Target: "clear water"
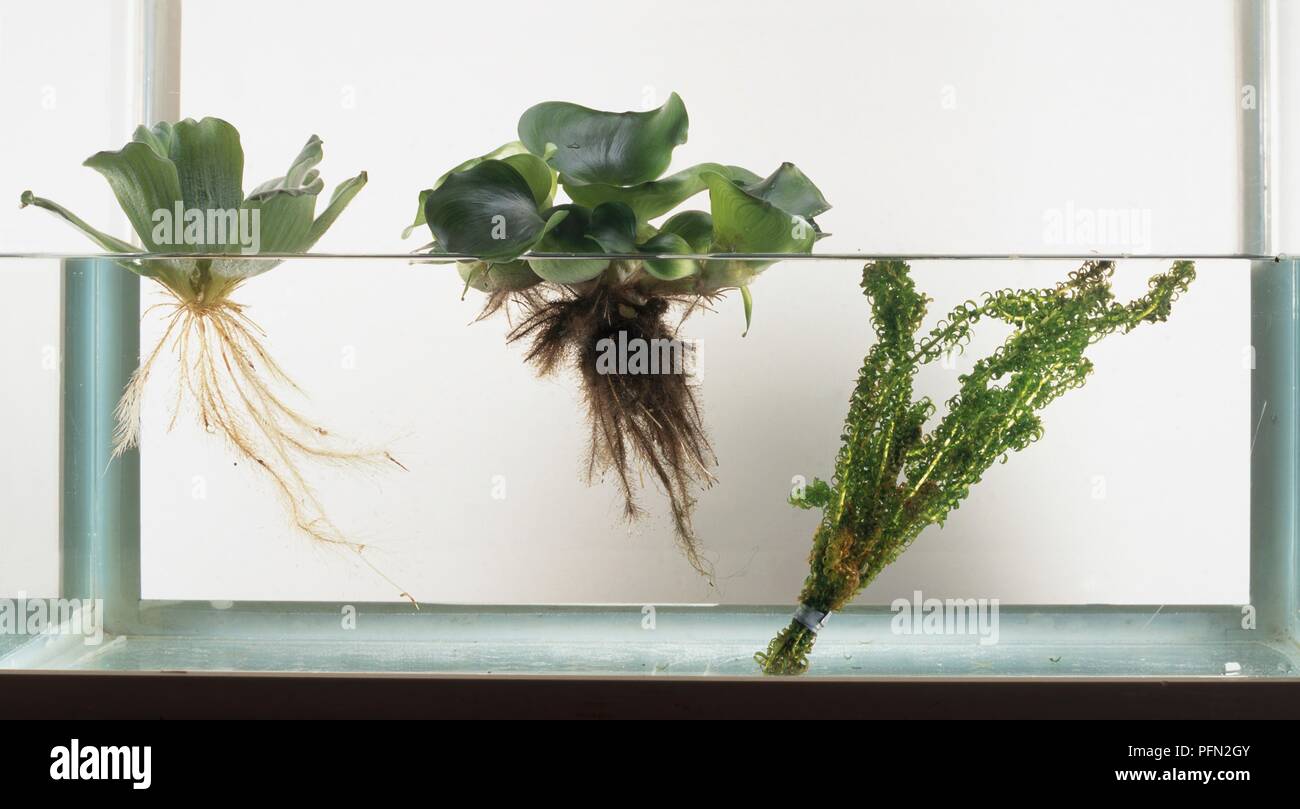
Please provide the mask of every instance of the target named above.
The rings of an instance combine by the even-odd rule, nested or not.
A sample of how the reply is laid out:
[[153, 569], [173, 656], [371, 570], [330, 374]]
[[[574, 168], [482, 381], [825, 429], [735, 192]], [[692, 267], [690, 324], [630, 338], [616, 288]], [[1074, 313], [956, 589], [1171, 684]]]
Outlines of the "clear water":
[[[746, 336], [741, 301], [733, 292], [683, 322], [680, 334], [698, 346], [696, 373], [707, 432], [718, 457], [714, 485], [699, 492], [694, 524], [715, 578], [697, 574], [675, 546], [664, 495], [647, 479], [639, 494], [645, 517], [629, 524], [613, 480], [584, 481], [588, 422], [573, 370], [538, 379], [499, 315], [474, 323], [483, 300], [448, 265], [412, 263], [409, 256], [301, 256], [249, 281], [234, 295], [264, 334], [263, 344], [301, 389], [284, 400], [356, 449], [386, 448], [399, 465], [305, 464], [304, 478], [348, 540], [366, 545], [362, 555], [316, 542], [294, 527], [273, 481], [213, 430], [204, 430], [185, 396], [173, 425], [179, 378], [174, 350], [160, 352], [144, 398], [136, 490], [134, 452], [104, 468], [129, 480], [85, 509], [139, 511], [138, 541], [126, 530], [121, 560], [95, 559], [92, 590], [112, 597], [124, 580], [128, 616], [102, 646], [55, 645], [38, 654], [21, 638], [7, 638], [8, 665], [137, 668], [752, 673], [749, 655], [784, 623], [798, 596], [817, 515], [791, 508], [785, 498], [802, 480], [831, 473], [852, 381], [873, 338], [867, 303], [858, 287], [865, 256], [817, 257], [781, 262], [753, 282], [754, 320]], [[1285, 475], [1293, 390], [1273, 376], [1295, 361], [1293, 347], [1276, 343], [1293, 325], [1291, 265], [1220, 256], [1197, 260], [1198, 278], [1167, 322], [1112, 336], [1091, 348], [1094, 376], [1046, 410], [1043, 440], [992, 469], [943, 528], [932, 527], [824, 631], [813, 669], [826, 674], [1223, 674], [1292, 675], [1293, 663], [1262, 631], [1241, 628], [1262, 557], [1287, 544], [1286, 523], [1261, 524], [1259, 515]], [[6, 540], [0, 547], [0, 597], [57, 596], [82, 580], [67, 510], [84, 494], [66, 480], [86, 437], [61, 399], [84, 383], [57, 361], [88, 326], [59, 316], [61, 291], [96, 272], [115, 286], [130, 276], [112, 265], [29, 257], [2, 259], [5, 272], [24, 293], [0, 304], [5, 363], [21, 396], [5, 397], [3, 423], [20, 424], [2, 492]], [[916, 285], [932, 298], [926, 328], [963, 301], [997, 288], [1051, 286], [1080, 264], [1078, 258], [925, 257], [911, 260]], [[997, 634], [900, 632], [901, 601], [976, 599], [1001, 606]], [[1006, 326], [981, 327], [965, 354], [922, 369], [916, 389], [940, 403], [955, 391], [960, 373], [1006, 338]], [[165, 297], [147, 280], [140, 287], [139, 351], [147, 358], [166, 328]], [[1113, 286], [1120, 299], [1138, 296], [1167, 258], [1119, 260]], [[74, 370], [111, 378], [113, 364], [97, 354]], [[89, 405], [105, 419], [116, 399], [102, 394]], [[1116, 644], [1144, 645], [1138, 660]]]

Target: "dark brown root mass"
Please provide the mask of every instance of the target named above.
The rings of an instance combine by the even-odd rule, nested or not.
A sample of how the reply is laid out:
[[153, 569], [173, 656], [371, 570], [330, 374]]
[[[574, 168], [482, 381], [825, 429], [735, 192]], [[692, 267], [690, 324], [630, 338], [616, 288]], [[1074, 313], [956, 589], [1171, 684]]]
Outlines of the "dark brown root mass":
[[[623, 493], [625, 515], [630, 521], [639, 518], [643, 512], [637, 501], [634, 469], [647, 469], [667, 495], [677, 541], [693, 567], [706, 576], [712, 576], [708, 563], [701, 557], [692, 525], [695, 487], [708, 487], [714, 481], [709, 468], [717, 463], [703, 426], [701, 410], [691, 375], [694, 347], [678, 338], [676, 324], [668, 323], [669, 310], [680, 306], [687, 315], [701, 302], [695, 297], [647, 297], [630, 289], [603, 284], [580, 292], [568, 287], [545, 287], [489, 297], [483, 317], [505, 308], [516, 308], [519, 319], [513, 318], [507, 341], [527, 344], [526, 360], [544, 377], [568, 365], [580, 374], [591, 432], [586, 474], [589, 484], [612, 471]], [[647, 346], [671, 345], [681, 363], [662, 363], [652, 372], [610, 372], [608, 355], [600, 362], [603, 353], [620, 344], [634, 347], [639, 339]]]

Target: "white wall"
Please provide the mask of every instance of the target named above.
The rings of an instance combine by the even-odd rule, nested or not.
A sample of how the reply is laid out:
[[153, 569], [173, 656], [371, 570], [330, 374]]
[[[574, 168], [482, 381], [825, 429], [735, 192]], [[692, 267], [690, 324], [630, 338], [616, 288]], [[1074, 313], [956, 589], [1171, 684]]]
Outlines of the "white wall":
[[1273, 96], [1274, 141], [1271, 145], [1275, 183], [1274, 203], [1277, 207], [1273, 222], [1274, 250], [1292, 255], [1300, 251], [1300, 52], [1294, 45], [1300, 38], [1300, 4], [1293, 2], [1276, 3], [1274, 40], [1271, 44], [1279, 80]]
[[[61, 0], [57, 3], [0, 3], [0, 106], [5, 112], [5, 125], [0, 128], [0, 254], [48, 249], [82, 251], [93, 248], [63, 224], [34, 210], [19, 211], [18, 194], [28, 188], [74, 205], [83, 216], [112, 230], [124, 221], [100, 177], [80, 166], [81, 159], [118, 141], [129, 131], [122, 79], [126, 72], [121, 49], [124, 3], [119, 0]], [[58, 261], [0, 259], [0, 279], [5, 293], [0, 300], [0, 363], [5, 381], [0, 390], [0, 424], [5, 425], [4, 460], [0, 465], [0, 596], [23, 592], [36, 597], [57, 594], [58, 567], [60, 271]]]
[[[764, 171], [791, 159], [817, 181], [833, 204], [822, 249], [840, 252], [1232, 252], [1238, 249], [1238, 101], [1231, 2], [924, 3], [756, 2], [568, 3], [562, 16], [543, 4], [315, 3], [308, 14], [298, 5], [237, 1], [186, 4], [181, 111], [187, 116], [220, 115], [240, 126], [247, 156], [246, 187], [280, 173], [312, 131], [325, 138], [327, 183], [367, 169], [372, 181], [318, 249], [397, 252], [415, 247], [396, 238], [414, 210], [414, 193], [452, 164], [511, 139], [519, 112], [550, 97], [610, 109], [645, 108], [679, 91], [693, 116], [689, 143], [678, 150], [675, 166], [717, 159]], [[793, 475], [828, 474], [853, 376], [871, 338], [854, 262], [778, 265], [755, 284], [756, 327], [741, 341], [738, 300], [691, 321], [686, 332], [705, 341], [707, 419], [721, 459], [719, 485], [701, 497], [698, 526], [721, 577], [712, 590], [673, 551], [661, 511], [632, 531], [619, 524], [615, 491], [578, 482], [584, 427], [571, 381], [537, 381], [503, 342], [500, 320], [466, 326], [476, 311], [449, 270], [378, 262], [292, 262], [246, 287], [244, 298], [325, 421], [365, 442], [387, 440], [412, 472], [355, 476], [324, 469], [315, 478], [343, 525], [377, 548], [376, 562], [424, 601], [790, 602], [796, 594], [816, 516], [783, 505]], [[1248, 283], [1242, 263], [1207, 263], [1172, 320], [1096, 347], [1097, 377], [1049, 411], [1044, 441], [992, 471], [943, 531], [931, 530], [863, 598], [880, 602], [919, 587], [933, 595], [998, 597], [1007, 602], [1239, 603], [1247, 599], [1249, 390], [1241, 355], [1249, 343]], [[149, 405], [144, 454], [145, 593], [155, 597], [389, 599], [397, 594], [361, 567], [288, 532], [274, 496], [220, 445], [187, 424], [164, 434], [170, 392], [161, 383]], [[31, 186], [94, 214], [112, 207], [108, 190], [78, 162], [93, 151], [120, 144], [64, 124], [5, 175], [0, 190]], [[1070, 266], [999, 263], [918, 266], [917, 279], [942, 309], [991, 287], [1054, 283]], [[1102, 211], [1128, 211], [1150, 227], [1131, 237], [1051, 239], [1047, 221]], [[75, 234], [0, 205], [0, 236], [20, 249], [85, 249]], [[1116, 284], [1133, 295], [1158, 265], [1128, 262]], [[955, 384], [954, 370], [928, 369], [922, 388], [942, 398]], [[490, 497], [495, 475], [508, 481], [505, 501]], [[193, 499], [195, 477], [205, 482], [206, 500]], [[93, 37], [89, 20], [66, 27]]]

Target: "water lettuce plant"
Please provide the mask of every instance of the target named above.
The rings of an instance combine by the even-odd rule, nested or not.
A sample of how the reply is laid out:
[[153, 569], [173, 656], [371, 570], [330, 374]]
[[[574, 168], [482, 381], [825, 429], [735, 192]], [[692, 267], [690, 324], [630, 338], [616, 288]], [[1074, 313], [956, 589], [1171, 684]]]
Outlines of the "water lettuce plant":
[[[830, 207], [818, 188], [794, 165], [786, 162], [765, 178], [738, 166], [703, 162], [665, 176], [675, 148], [687, 141], [688, 116], [681, 98], [674, 93], [661, 108], [641, 112], [605, 112], [565, 102], [545, 102], [527, 109], [517, 123], [518, 140], [457, 165], [420, 193], [417, 215], [404, 234], [426, 225], [434, 236], [430, 252], [455, 256], [464, 284], [488, 295], [480, 319], [502, 309], [519, 311], [506, 339], [527, 343], [526, 359], [544, 376], [568, 365], [579, 373], [591, 432], [586, 474], [590, 481], [612, 471], [620, 486], [628, 519], [639, 516], [634, 483], [638, 466], [649, 471], [668, 496], [676, 538], [694, 567], [704, 570], [691, 524], [694, 487], [711, 483], [713, 458], [692, 379], [678, 364], [666, 373], [611, 372], [600, 361], [605, 346], [669, 344], [687, 355], [692, 349], [676, 338], [682, 320], [729, 289], [741, 292], [747, 331], [753, 310], [749, 282], [783, 255], [808, 253], [821, 233], [814, 219]], [[673, 212], [689, 199], [707, 193], [708, 208]], [[762, 261], [739, 254], [764, 254]], [[570, 201], [556, 202], [561, 190]]]
[[[906, 262], [881, 260], [865, 267], [861, 285], [870, 302], [877, 341], [865, 358], [852, 396], [831, 481], [815, 480], [790, 498], [793, 506], [823, 511], [813, 539], [810, 567], [793, 620], [755, 658], [766, 674], [804, 673], [818, 632], [829, 614], [849, 603], [930, 524], [942, 525], [993, 463], [1037, 441], [1044, 431], [1038, 412], [1065, 392], [1083, 385], [1093, 366], [1084, 355], [1088, 347], [1112, 332], [1127, 333], [1142, 323], [1165, 322], [1174, 301], [1196, 277], [1192, 261], [1179, 261], [1166, 273], [1151, 277], [1147, 294], [1126, 304], [1116, 302], [1109, 283], [1113, 263], [1092, 260], [1053, 288], [995, 291], [955, 309], [925, 337], [916, 336], [930, 300], [916, 290]], [[927, 396], [913, 397], [913, 383], [919, 367], [965, 346], [975, 324], [986, 319], [1002, 320], [1014, 330], [1000, 347], [960, 377], [960, 391], [946, 403], [946, 413], [931, 430], [925, 429], [937, 409]]]
[[117, 264], [158, 284], [168, 299], [155, 307], [163, 310], [166, 326], [162, 337], [133, 374], [117, 406], [113, 457], [139, 444], [141, 400], [154, 365], [166, 350], [176, 353], [180, 376], [172, 420], [173, 426], [184, 401], [195, 408], [202, 428], [225, 436], [240, 455], [268, 474], [287, 502], [295, 525], [313, 538], [361, 550], [333, 525], [299, 469], [301, 460], [397, 463], [387, 452], [359, 452], [348, 448], [285, 401], [282, 390], [299, 390], [262, 344], [264, 334], [232, 296], [246, 280], [274, 268], [282, 260], [258, 255], [304, 253], [318, 241], [367, 182], [365, 171], [337, 186], [319, 215], [315, 208], [325, 185], [316, 167], [323, 158], [322, 141], [313, 134], [284, 174], [243, 193], [243, 153], [238, 131], [228, 122], [212, 117], [138, 128], [125, 148], [95, 154], [83, 163], [105, 177], [147, 253], [165, 254], [165, 258], [141, 257], [139, 248], [95, 228], [56, 202], [23, 191], [21, 205], [41, 207], [64, 219], [109, 253], [135, 254], [115, 259]]

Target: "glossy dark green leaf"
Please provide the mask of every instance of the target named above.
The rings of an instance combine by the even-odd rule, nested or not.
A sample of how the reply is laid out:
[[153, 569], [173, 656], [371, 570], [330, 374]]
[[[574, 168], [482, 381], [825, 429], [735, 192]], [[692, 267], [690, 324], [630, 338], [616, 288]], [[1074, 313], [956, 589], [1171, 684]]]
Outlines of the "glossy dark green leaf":
[[502, 160], [519, 172], [529, 185], [533, 192], [534, 198], [539, 208], [543, 209], [551, 207], [557, 187], [557, 173], [540, 157], [530, 154], [519, 154], [506, 157]]
[[[552, 203], [557, 186], [557, 173], [545, 163], [545, 155], [542, 156], [542, 164], [539, 169], [531, 161], [515, 159], [526, 156], [535, 161], [538, 157], [529, 153], [521, 141], [512, 141], [486, 154], [465, 161], [440, 176], [430, 189], [422, 190], [418, 196], [417, 213], [411, 224], [404, 229], [401, 235], [404, 240], [418, 228], [427, 224], [425, 217], [425, 202], [430, 193], [441, 186], [450, 175], [463, 172], [478, 165], [487, 160], [502, 160], [510, 164], [528, 181], [541, 208], [549, 207]], [[541, 179], [542, 175], [546, 176], [545, 180]]]
[[[645, 259], [644, 266], [647, 273], [661, 281], [672, 281], [696, 275], [701, 271], [699, 261], [687, 258]], [[643, 253], [656, 255], [677, 253], [688, 254], [695, 252], [685, 239], [674, 233], [661, 232], [639, 246], [638, 250]]]
[[426, 220], [437, 242], [448, 252], [469, 255], [490, 261], [511, 261], [534, 247], [548, 230], [564, 218], [566, 212], [556, 212], [558, 219], [544, 217], [539, 209], [531, 186], [515, 168], [500, 160], [486, 160], [467, 170], [449, 175], [441, 186], [427, 195], [425, 203]]
[[549, 161], [561, 174], [578, 183], [600, 183], [614, 185], [633, 185], [656, 179], [668, 168], [675, 147], [686, 142], [689, 121], [683, 101], [674, 93], [663, 106], [653, 111], [616, 113], [595, 110], [567, 102], [546, 102], [527, 109], [519, 121], [518, 132], [520, 139], [534, 155], [543, 155], [550, 143], [556, 148]]
[[[604, 252], [600, 244], [591, 238], [592, 212], [580, 206], [572, 205], [560, 205], [547, 212], [552, 216], [564, 216], [535, 246], [536, 252], [584, 255], [598, 255]], [[606, 258], [566, 258], [549, 259], [533, 258], [529, 260], [529, 265], [538, 276], [550, 282], [564, 284], [581, 283], [596, 278], [609, 267], [610, 261]]]
[[713, 218], [708, 212], [691, 210], [678, 213], [666, 220], [660, 228], [659, 233], [675, 234], [684, 239], [691, 248], [691, 253], [702, 254], [711, 252], [713, 243]]
[[621, 186], [601, 183], [585, 184], [576, 182], [566, 175], [562, 175], [560, 180], [569, 196], [577, 203], [592, 208], [603, 203], [620, 201], [633, 209], [639, 221], [644, 222], [667, 213], [691, 197], [707, 189], [703, 176], [706, 172], [718, 173], [738, 182], [762, 182], [761, 178], [742, 168], [714, 163], [703, 163], [688, 168], [664, 178], [630, 186]]
[[588, 231], [588, 235], [603, 251], [611, 253], [637, 253], [637, 216], [629, 206], [620, 202], [602, 203], [592, 210]]

